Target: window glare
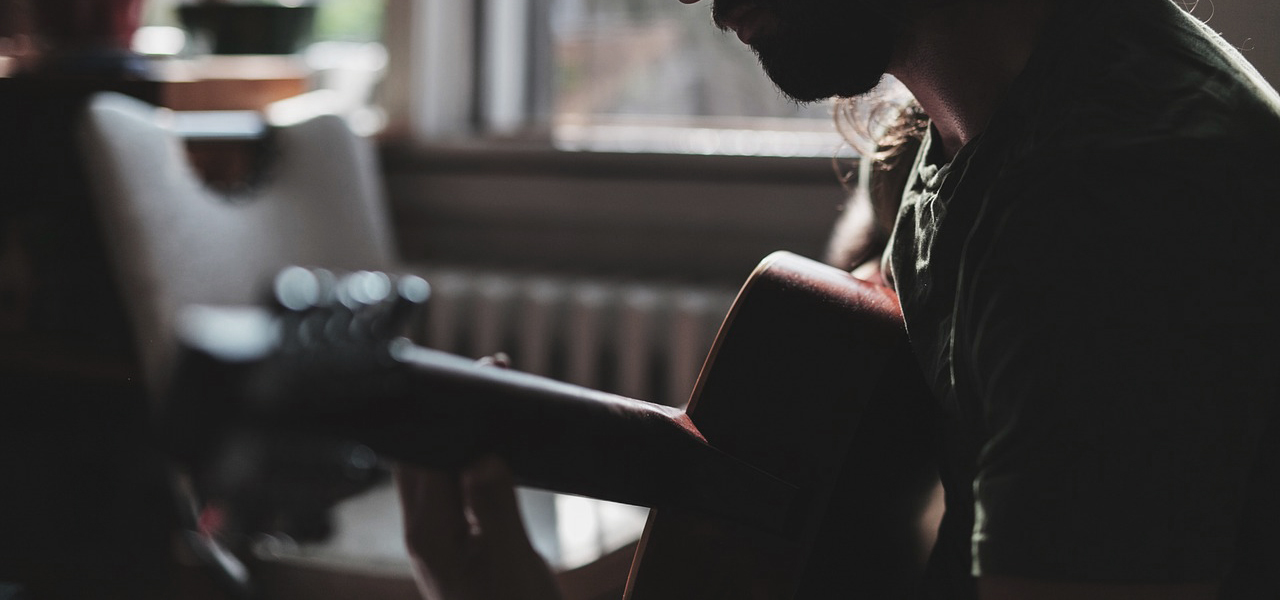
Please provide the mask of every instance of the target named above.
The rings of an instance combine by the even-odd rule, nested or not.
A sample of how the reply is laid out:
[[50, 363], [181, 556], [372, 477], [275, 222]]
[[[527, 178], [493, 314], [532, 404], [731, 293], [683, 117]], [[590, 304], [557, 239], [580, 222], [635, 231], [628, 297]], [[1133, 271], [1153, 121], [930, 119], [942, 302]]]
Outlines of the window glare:
[[733, 35], [714, 28], [706, 3], [689, 6], [669, 0], [552, 0], [550, 17], [553, 42], [554, 83], [553, 137], [556, 147], [567, 150], [763, 156], [817, 156], [850, 155], [850, 149], [833, 129], [829, 103], [802, 105], [785, 98], [764, 74], [753, 53]]
[[753, 54], [732, 35], [719, 31], [711, 23], [707, 3], [688, 6], [669, 0], [553, 0], [551, 13], [555, 68], [556, 116], [627, 115], [782, 117], [829, 119], [830, 110], [827, 104], [801, 105], [784, 98], [762, 72]]

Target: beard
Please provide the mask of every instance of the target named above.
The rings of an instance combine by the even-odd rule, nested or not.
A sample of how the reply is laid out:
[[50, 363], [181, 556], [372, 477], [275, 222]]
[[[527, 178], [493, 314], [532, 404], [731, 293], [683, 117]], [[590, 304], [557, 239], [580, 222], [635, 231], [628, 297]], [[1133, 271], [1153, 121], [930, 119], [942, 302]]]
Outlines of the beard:
[[751, 40], [751, 45], [766, 73], [784, 94], [799, 102], [814, 102], [835, 96], [850, 97], [867, 93], [880, 82], [887, 70], [900, 34], [905, 1], [900, 0], [717, 0], [713, 8], [714, 21], [720, 25], [734, 8], [752, 3], [771, 13], [777, 26]]

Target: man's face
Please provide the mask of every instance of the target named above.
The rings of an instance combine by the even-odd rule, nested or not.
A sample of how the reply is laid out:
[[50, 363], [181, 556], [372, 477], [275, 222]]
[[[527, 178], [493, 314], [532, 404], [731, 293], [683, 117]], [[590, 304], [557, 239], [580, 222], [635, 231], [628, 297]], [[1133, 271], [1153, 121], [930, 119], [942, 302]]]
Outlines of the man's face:
[[905, 0], [714, 0], [713, 21], [723, 29], [733, 29], [756, 53], [766, 73], [785, 94], [800, 102], [815, 101], [834, 96], [848, 97], [866, 93], [878, 83], [886, 71], [901, 29]]

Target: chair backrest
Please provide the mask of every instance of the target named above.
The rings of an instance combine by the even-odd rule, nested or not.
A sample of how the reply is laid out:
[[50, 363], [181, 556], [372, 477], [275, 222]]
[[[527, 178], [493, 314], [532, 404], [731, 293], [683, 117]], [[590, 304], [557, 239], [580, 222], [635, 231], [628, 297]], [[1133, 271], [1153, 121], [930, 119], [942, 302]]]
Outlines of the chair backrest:
[[141, 363], [152, 391], [158, 391], [172, 359], [175, 315], [188, 304], [243, 304], [261, 301], [270, 274], [285, 266], [295, 264], [341, 269], [389, 269], [393, 260], [393, 245], [373, 152], [367, 141], [355, 136], [340, 118], [329, 114], [273, 131], [272, 157], [265, 179], [243, 194], [223, 194], [205, 186], [189, 164], [181, 141], [166, 123], [171, 113], [126, 96], [106, 92], [90, 99], [82, 126], [82, 145], [116, 282], [129, 316]]

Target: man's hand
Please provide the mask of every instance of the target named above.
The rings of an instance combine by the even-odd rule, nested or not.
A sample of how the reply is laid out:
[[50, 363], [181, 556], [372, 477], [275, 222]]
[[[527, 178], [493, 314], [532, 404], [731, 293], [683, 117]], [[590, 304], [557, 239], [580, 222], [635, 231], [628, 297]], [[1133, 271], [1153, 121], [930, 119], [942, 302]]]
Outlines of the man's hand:
[[403, 466], [397, 469], [396, 476], [405, 524], [405, 538], [420, 589], [428, 600], [556, 600], [561, 597], [554, 577], [543, 560], [533, 549], [526, 535], [516, 501], [511, 472], [499, 458], [489, 457], [480, 460], [456, 474]]

